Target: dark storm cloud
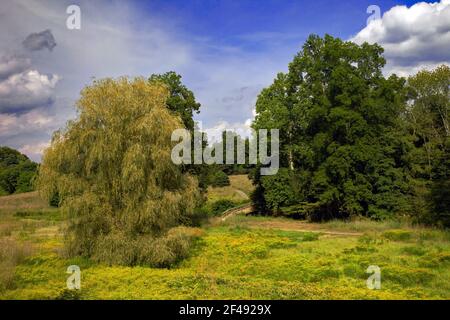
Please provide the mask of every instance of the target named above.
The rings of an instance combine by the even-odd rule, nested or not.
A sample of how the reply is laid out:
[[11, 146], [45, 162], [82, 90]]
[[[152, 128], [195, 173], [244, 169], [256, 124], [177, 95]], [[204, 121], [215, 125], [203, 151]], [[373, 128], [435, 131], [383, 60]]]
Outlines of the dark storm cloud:
[[27, 37], [22, 43], [25, 48], [30, 51], [37, 51], [46, 48], [50, 51], [56, 46], [56, 42], [51, 30], [48, 29], [38, 33], [32, 33], [29, 35]]

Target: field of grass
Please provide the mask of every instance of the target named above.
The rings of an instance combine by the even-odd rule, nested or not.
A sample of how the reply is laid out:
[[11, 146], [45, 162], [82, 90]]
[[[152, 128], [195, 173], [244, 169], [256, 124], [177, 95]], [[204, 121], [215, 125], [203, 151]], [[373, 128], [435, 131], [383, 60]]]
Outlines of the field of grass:
[[251, 182], [247, 177], [247, 175], [233, 175], [229, 176], [230, 182], [230, 186], [220, 187], [208, 187], [208, 202], [212, 202], [223, 199], [227, 199], [237, 203], [249, 202], [249, 197], [254, 187]]
[[[96, 264], [86, 259], [78, 258], [67, 259], [61, 254], [62, 238], [60, 230], [63, 222], [60, 212], [45, 206], [12, 210], [15, 202], [9, 198], [0, 198], [0, 230], [5, 230], [0, 235], [0, 299], [253, 299], [450, 299], [450, 233], [442, 230], [415, 227], [399, 222], [373, 222], [365, 220], [316, 224], [280, 218], [233, 216], [223, 222], [220, 218], [212, 219], [197, 231], [199, 236], [189, 257], [171, 269], [159, 269], [147, 267], [124, 267]], [[68, 265], [78, 265], [81, 270], [81, 290], [73, 291], [66, 290], [67, 270]], [[367, 269], [371, 264], [381, 267], [381, 290], [371, 290], [366, 287]], [[33, 203], [38, 201], [35, 194], [29, 196]], [[7, 204], [8, 210], [2, 210]]]

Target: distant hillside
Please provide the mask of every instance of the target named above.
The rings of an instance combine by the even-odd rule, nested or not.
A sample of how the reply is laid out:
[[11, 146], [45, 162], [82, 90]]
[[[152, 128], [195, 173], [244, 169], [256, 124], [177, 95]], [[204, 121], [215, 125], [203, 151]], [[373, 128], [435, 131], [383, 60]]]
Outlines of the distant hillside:
[[22, 154], [18, 151], [3, 145], [0, 149], [0, 195], [5, 195], [33, 191], [33, 187], [32, 182], [37, 170], [37, 164], [29, 159], [26, 155]]

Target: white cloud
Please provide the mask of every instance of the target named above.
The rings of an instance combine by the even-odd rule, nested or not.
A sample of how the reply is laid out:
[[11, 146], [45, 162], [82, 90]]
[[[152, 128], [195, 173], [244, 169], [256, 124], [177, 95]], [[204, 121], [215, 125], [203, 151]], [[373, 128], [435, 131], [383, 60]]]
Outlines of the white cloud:
[[432, 68], [444, 63], [450, 64], [450, 0], [442, 0], [441, 2], [431, 3], [427, 3], [423, 2], [415, 4], [409, 8], [405, 6], [396, 6], [384, 13], [381, 19], [373, 20], [355, 36], [351, 40], [359, 44], [364, 42], [377, 43], [384, 47], [387, 64], [384, 71], [388, 74], [395, 73], [403, 76], [412, 74], [423, 68]]
[[[286, 69], [288, 62], [299, 48], [298, 46], [275, 46], [260, 52], [249, 52], [237, 46], [222, 43], [219, 39], [200, 38], [184, 33], [175, 17], [162, 21], [156, 16], [136, 10], [129, 2], [115, 1], [80, 1], [82, 19], [81, 30], [68, 30], [65, 25], [67, 1], [57, 1], [7, 0], [3, 8], [6, 14], [0, 20], [0, 30], [11, 30], [7, 33], [0, 32], [0, 51], [20, 44], [30, 33], [50, 29], [57, 44], [51, 52], [44, 50], [29, 52], [34, 68], [41, 74], [56, 74], [62, 76], [54, 92], [55, 100], [63, 98], [67, 101], [57, 106], [49, 106], [44, 114], [58, 118], [52, 124], [56, 129], [75, 114], [71, 108], [83, 86], [91, 83], [92, 78], [113, 77], [124, 75], [133, 76], [137, 75], [148, 76], [153, 73], [160, 73], [172, 70], [182, 74], [184, 83], [195, 93], [197, 99], [202, 105], [201, 112], [195, 119], [203, 121], [205, 127], [215, 127], [224, 122], [232, 124], [231, 128], [245, 127], [245, 121], [251, 118], [257, 95], [261, 89], [271, 83], [277, 72]], [[0, 135], [0, 143], [19, 147], [46, 136], [49, 141], [51, 134], [46, 126], [35, 128], [32, 133], [22, 126], [13, 130], [18, 130], [13, 138]]]
[[48, 129], [53, 128], [53, 122], [55, 118], [52, 116], [45, 115], [41, 110], [33, 110], [27, 113], [19, 115], [7, 114], [0, 114], [0, 138], [5, 139], [10, 138], [16, 136], [20, 134], [31, 134], [37, 130], [44, 129]]
[[5, 79], [14, 74], [19, 73], [27, 69], [31, 66], [31, 62], [29, 58], [27, 58], [15, 55], [3, 55], [5, 56], [0, 56], [0, 80]]
[[36, 70], [29, 70], [9, 76], [6, 80], [0, 82], [0, 112], [5, 113], [21, 113], [28, 110], [51, 103], [52, 100], [53, 90], [60, 78], [56, 75], [49, 76], [41, 74]]
[[251, 137], [251, 119], [247, 119], [243, 124], [238, 122], [234, 123], [229, 123], [225, 121], [221, 121], [217, 122], [213, 127], [203, 128], [203, 131], [206, 132], [208, 140], [211, 143], [220, 141], [222, 137], [222, 133], [225, 131], [231, 131], [237, 133], [242, 138]]
[[56, 111], [52, 110], [48, 110], [48, 107], [34, 109], [23, 114], [0, 114], [0, 145], [7, 145], [16, 149], [22, 150], [31, 158], [36, 161], [40, 161], [41, 155], [41, 148], [36, 146], [38, 146], [49, 143], [52, 132], [59, 128], [65, 121], [57, 116], [53, 115]]
[[25, 154], [33, 160], [38, 161], [39, 161], [42, 155], [44, 150], [49, 147], [50, 143], [46, 141], [45, 142], [41, 142], [36, 144], [31, 145], [27, 144], [18, 149], [20, 150], [19, 151], [24, 154]]

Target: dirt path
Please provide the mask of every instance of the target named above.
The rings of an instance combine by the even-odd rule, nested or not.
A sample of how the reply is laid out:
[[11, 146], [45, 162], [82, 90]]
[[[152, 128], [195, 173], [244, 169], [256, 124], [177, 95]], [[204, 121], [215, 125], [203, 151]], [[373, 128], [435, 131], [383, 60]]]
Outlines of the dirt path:
[[273, 220], [261, 221], [250, 221], [246, 224], [250, 227], [255, 228], [276, 229], [286, 231], [311, 232], [322, 233], [320, 234], [335, 236], [360, 236], [364, 233], [356, 232], [349, 232], [333, 231], [322, 228], [317, 224], [306, 222], [293, 220], [293, 221], [278, 220], [277, 221], [275, 217]]
[[[325, 235], [334, 236], [360, 236], [364, 233], [356, 232], [350, 232], [334, 231], [324, 228], [319, 224], [315, 223], [311, 223], [304, 221], [289, 220], [285, 219], [273, 218], [269, 220], [251, 220], [246, 222], [246, 225], [252, 228], [275, 229], [286, 231], [309, 232], [313, 232], [320, 233]], [[229, 210], [224, 213], [221, 220], [224, 221], [229, 218], [238, 214], [249, 214], [252, 210], [252, 205], [248, 203], [248, 205], [241, 207]]]
[[235, 215], [238, 214], [247, 214], [251, 212], [252, 210], [252, 205], [250, 204], [237, 208], [228, 210], [225, 212], [224, 213], [221, 220], [224, 221], [230, 217]]

